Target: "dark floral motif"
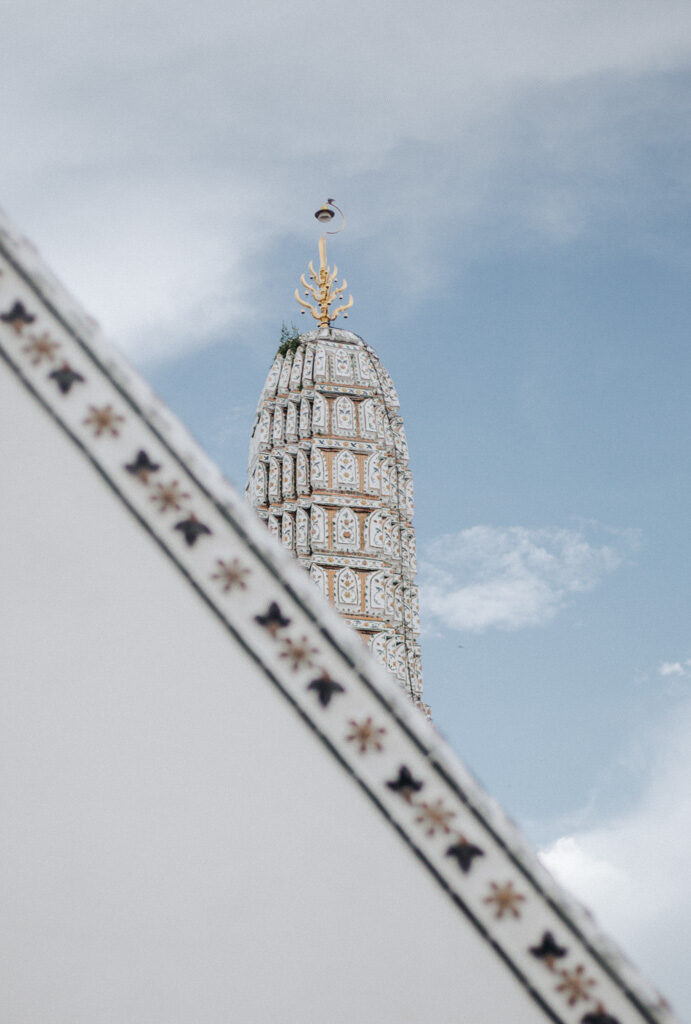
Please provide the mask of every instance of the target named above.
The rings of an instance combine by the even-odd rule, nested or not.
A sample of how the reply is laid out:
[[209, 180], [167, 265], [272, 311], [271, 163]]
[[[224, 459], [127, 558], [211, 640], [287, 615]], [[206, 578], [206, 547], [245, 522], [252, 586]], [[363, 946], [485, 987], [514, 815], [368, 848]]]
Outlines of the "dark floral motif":
[[68, 394], [75, 383], [83, 383], [85, 379], [81, 374], [71, 368], [66, 361], [60, 368], [49, 373], [49, 379], [54, 379], [62, 394]]
[[276, 637], [279, 630], [283, 629], [290, 625], [291, 620], [283, 616], [277, 603], [273, 601], [269, 606], [267, 612], [262, 615], [256, 615], [255, 620], [258, 624], [266, 629], [272, 637]]
[[455, 812], [445, 808], [443, 800], [439, 799], [429, 803], [422, 801], [415, 805], [420, 813], [416, 818], [416, 822], [423, 825], [428, 836], [433, 836], [438, 831], [448, 834], [451, 830], [449, 823], [451, 819], [455, 817]]
[[581, 1018], [581, 1024], [620, 1024], [619, 1020], [606, 1012], [605, 1008], [599, 1003], [596, 1010], [588, 1013]]
[[0, 314], [0, 319], [12, 327], [17, 334], [22, 334], [24, 327], [34, 322], [36, 317], [28, 312], [21, 301], [15, 301], [11, 308], [7, 312]]
[[457, 841], [448, 848], [446, 852], [446, 856], [453, 857], [457, 862], [463, 873], [467, 874], [472, 866], [473, 862], [476, 857], [484, 856], [484, 851], [480, 848], [459, 835]]
[[545, 931], [539, 945], [530, 947], [530, 952], [535, 958], [542, 960], [551, 970], [554, 965], [554, 961], [567, 955], [569, 949], [558, 945], [551, 931]]
[[413, 794], [420, 791], [425, 784], [420, 780], [415, 779], [413, 775], [406, 765], [402, 765], [399, 770], [397, 778], [386, 782], [387, 787], [401, 796], [408, 802], [412, 802]]
[[235, 558], [231, 561], [225, 561], [217, 558], [218, 571], [210, 575], [212, 579], [220, 581], [222, 587], [222, 591], [226, 593], [234, 589], [247, 590], [246, 578], [250, 573], [250, 569], [242, 566], [239, 559]]
[[323, 707], [327, 707], [330, 703], [332, 698], [335, 694], [345, 692], [344, 687], [339, 683], [331, 679], [328, 673], [325, 670], [320, 677], [313, 680], [307, 685], [307, 690], [316, 691], [319, 702]]
[[84, 425], [93, 428], [94, 436], [99, 437], [105, 433], [115, 436], [119, 436], [119, 428], [118, 424], [124, 422], [124, 416], [116, 413], [111, 404], [100, 407], [89, 405], [89, 411], [85, 420], [83, 421]]
[[584, 965], [578, 965], [575, 969], [571, 970], [563, 969], [558, 972], [562, 980], [556, 987], [556, 991], [564, 993], [567, 999], [569, 1005], [573, 1006], [579, 1002], [589, 1000], [591, 997], [589, 990], [596, 984], [595, 980], [586, 976]]
[[383, 750], [383, 746], [381, 738], [387, 731], [383, 728], [374, 725], [371, 717], [367, 717], [364, 721], [358, 722], [354, 720], [350, 720], [349, 724], [351, 728], [351, 732], [346, 736], [346, 741], [353, 742], [358, 746], [360, 754], [365, 754], [373, 750], [379, 752]]
[[148, 484], [150, 475], [160, 470], [161, 466], [151, 460], [145, 450], [140, 449], [133, 461], [125, 465], [125, 469], [131, 474], [137, 477], [143, 484]]
[[212, 534], [210, 528], [201, 522], [192, 513], [188, 518], [179, 522], [175, 525], [174, 529], [181, 532], [188, 546], [193, 547], [200, 536]]
[[310, 667], [313, 663], [312, 656], [318, 653], [317, 649], [311, 646], [307, 636], [302, 636], [299, 640], [295, 641], [290, 638], [283, 639], [283, 649], [279, 657], [287, 659], [293, 672], [302, 667]]
[[520, 915], [519, 905], [525, 901], [526, 897], [514, 890], [513, 882], [509, 881], [503, 884], [490, 883], [490, 893], [484, 900], [484, 902], [494, 906], [495, 914], [495, 918], [499, 919], [503, 918], [505, 914], [518, 919]]
[[23, 352], [29, 356], [30, 360], [33, 365], [40, 365], [45, 358], [49, 362], [53, 362], [55, 353], [60, 347], [60, 343], [51, 340], [47, 332], [45, 332], [39, 336], [32, 336], [28, 344], [24, 347]]
[[177, 511], [182, 510], [185, 504], [190, 498], [190, 494], [182, 491], [181, 486], [176, 479], [168, 483], [155, 483], [151, 497], [151, 501], [157, 504], [160, 512], [166, 512], [170, 509]]

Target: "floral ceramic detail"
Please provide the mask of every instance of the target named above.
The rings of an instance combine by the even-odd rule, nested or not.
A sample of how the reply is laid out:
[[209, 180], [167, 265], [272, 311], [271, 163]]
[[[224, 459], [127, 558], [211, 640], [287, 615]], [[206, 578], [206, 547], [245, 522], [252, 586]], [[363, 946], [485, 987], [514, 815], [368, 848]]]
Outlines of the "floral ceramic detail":
[[237, 557], [230, 561], [225, 561], [217, 558], [217, 571], [211, 575], [211, 578], [220, 582], [222, 591], [226, 593], [234, 589], [247, 590], [247, 577], [250, 573], [250, 569], [243, 566]]
[[579, 965], [571, 970], [560, 970], [561, 981], [556, 987], [556, 991], [564, 994], [569, 1005], [574, 1005], [580, 1001], [589, 1000], [591, 996], [590, 991], [596, 984], [595, 980], [587, 976], [585, 965]]
[[99, 407], [92, 405], [89, 406], [87, 417], [83, 421], [84, 425], [92, 429], [93, 436], [98, 437], [104, 435], [116, 437], [120, 434], [119, 425], [125, 421], [125, 417], [116, 412], [111, 404], [107, 404]]
[[415, 819], [417, 823], [422, 825], [429, 837], [433, 836], [438, 832], [447, 833], [451, 832], [450, 822], [456, 815], [455, 811], [446, 808], [441, 798], [429, 803], [424, 801], [417, 802], [416, 807], [419, 813]]
[[366, 754], [373, 751], [380, 753], [383, 749], [382, 737], [386, 734], [386, 729], [375, 725], [371, 717], [367, 717], [363, 721], [349, 720], [350, 731], [346, 736], [347, 742], [353, 742], [361, 754]]
[[293, 672], [305, 667], [311, 667], [314, 663], [313, 658], [318, 652], [316, 648], [311, 645], [307, 636], [302, 636], [299, 640], [294, 640], [290, 638], [286, 638], [282, 641], [283, 647], [279, 656], [285, 659]]
[[47, 332], [43, 332], [40, 336], [31, 336], [29, 342], [22, 350], [29, 358], [32, 365], [40, 365], [43, 361], [54, 362], [56, 352], [60, 349], [60, 344], [52, 340]]
[[502, 884], [490, 882], [490, 894], [484, 899], [485, 903], [493, 906], [495, 919], [501, 919], [505, 916], [516, 918], [521, 916], [520, 908], [527, 898], [515, 890], [513, 882], [509, 881]]
[[150, 500], [157, 505], [159, 512], [164, 513], [170, 510], [178, 511], [182, 510], [191, 497], [189, 493], [182, 490], [182, 486], [177, 480], [173, 480], [167, 483], [155, 483], [153, 489]]

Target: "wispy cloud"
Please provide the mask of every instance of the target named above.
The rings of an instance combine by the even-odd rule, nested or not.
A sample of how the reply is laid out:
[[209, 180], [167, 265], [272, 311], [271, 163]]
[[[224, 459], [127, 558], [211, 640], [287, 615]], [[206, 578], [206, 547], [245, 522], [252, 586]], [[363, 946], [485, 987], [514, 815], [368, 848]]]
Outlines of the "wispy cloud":
[[69, 0], [55, 7], [31, 0], [6, 6], [2, 30], [8, 42], [0, 74], [7, 148], [0, 183], [9, 214], [35, 237], [53, 266], [131, 352], [139, 357], [204, 342], [219, 329], [236, 336], [274, 284], [269, 262], [282, 238], [309, 231], [304, 214], [326, 186], [341, 198], [356, 195], [359, 218], [350, 218], [350, 238], [405, 295], [444, 285], [445, 248], [453, 237], [455, 252], [485, 257], [488, 245], [515, 251], [533, 240], [558, 242], [581, 235], [604, 204], [634, 225], [626, 206], [635, 201], [641, 154], [668, 144], [665, 174], [672, 180], [684, 161], [679, 128], [688, 122], [675, 73], [687, 65], [691, 52], [691, 9], [685, 0], [669, 0], [662, 18], [649, 2], [561, 4], [437, 0], [429, 7], [406, 0], [393, 20], [387, 3], [354, 3], [337, 12], [338, 47], [349, 59], [337, 60], [323, 43], [324, 9], [309, 0], [290, 6], [271, 0], [251, 9], [205, 0], [193, 7], [153, 0], [144, 11], [130, 0], [86, 5]]
[[450, 628], [478, 633], [490, 628], [513, 629], [544, 624], [552, 619], [572, 595], [592, 590], [603, 577], [620, 566], [640, 542], [636, 530], [607, 531], [607, 543], [595, 542], [582, 530], [559, 528], [528, 529], [517, 526], [502, 528], [479, 525], [452, 535], [445, 535], [427, 547], [421, 566], [423, 584], [421, 590], [423, 608], [430, 615]]
[[636, 808], [626, 816], [601, 823], [599, 827], [563, 835], [541, 853], [545, 865], [595, 913], [603, 926], [674, 1001], [688, 1004], [691, 999], [691, 981], [685, 964], [688, 945], [688, 921], [691, 914], [691, 874], [688, 870], [688, 852], [691, 847], [691, 701], [677, 706], [673, 718], [659, 734], [648, 782]]
[[678, 676], [686, 676], [691, 675], [691, 659], [686, 659], [683, 663], [680, 661], [671, 662], [671, 661], [662, 662], [658, 669], [659, 675], [663, 677]]

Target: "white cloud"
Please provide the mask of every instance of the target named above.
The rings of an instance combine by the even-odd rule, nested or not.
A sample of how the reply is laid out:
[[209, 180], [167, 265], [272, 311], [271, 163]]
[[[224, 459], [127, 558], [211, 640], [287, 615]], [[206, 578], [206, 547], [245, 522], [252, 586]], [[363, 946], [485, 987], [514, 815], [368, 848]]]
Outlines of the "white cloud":
[[[680, 160], [679, 127], [685, 120], [674, 75], [691, 57], [691, 9], [685, 0], [669, 0], [663, 18], [649, 2], [558, 4], [535, 0], [401, 2], [394, 17], [384, 0], [333, 7], [304, 0], [290, 6], [271, 0], [247, 8], [206, 0], [194, 5], [103, 1], [93, 5], [74, 0], [51, 6], [30, 0], [3, 8], [4, 57], [0, 77], [6, 147], [0, 185], [8, 211], [36, 240], [70, 286], [137, 357], [203, 341], [221, 327], [234, 334], [265, 308], [272, 248], [287, 234], [309, 238], [311, 205], [327, 191], [350, 206], [350, 245], [361, 243], [374, 264], [397, 276], [397, 293], [443, 286], [445, 244], [454, 236], [454, 252], [482, 255], [487, 245], [521, 248], [534, 239], [564, 241], [582, 233], [603, 204], [620, 210], [636, 200], [634, 185], [622, 187], [622, 177], [638, 174], [639, 155], [668, 135]], [[665, 174], [674, 178], [674, 163], [665, 161]]]
[[561, 836], [540, 855], [553, 874], [594, 912], [605, 930], [612, 935], [683, 1013], [691, 1010], [691, 981], [687, 970], [688, 922], [691, 915], [691, 873], [688, 868], [688, 854], [691, 847], [691, 701], [677, 706], [672, 719], [659, 734], [648, 783], [636, 808], [624, 817], [602, 823], [598, 827]]
[[687, 660], [683, 665], [680, 661], [672, 662], [662, 662], [658, 669], [659, 675], [663, 677], [674, 676], [683, 676], [688, 674], [689, 669], [691, 666], [691, 660]]
[[423, 583], [420, 594], [425, 611], [451, 628], [479, 632], [492, 628], [514, 629], [542, 624], [552, 619], [572, 595], [592, 590], [605, 575], [619, 567], [638, 543], [638, 533], [632, 530], [608, 531], [608, 543], [592, 543], [583, 531], [561, 528], [526, 529], [518, 526], [503, 528], [476, 526], [454, 535], [445, 535], [427, 547], [421, 567]]

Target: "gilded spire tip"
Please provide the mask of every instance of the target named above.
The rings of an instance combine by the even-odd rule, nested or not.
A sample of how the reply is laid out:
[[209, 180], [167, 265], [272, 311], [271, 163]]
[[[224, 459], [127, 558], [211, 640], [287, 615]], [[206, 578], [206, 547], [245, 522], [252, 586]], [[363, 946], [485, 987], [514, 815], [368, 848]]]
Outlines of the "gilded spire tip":
[[330, 268], [327, 263], [326, 248], [326, 234], [334, 234], [340, 232], [345, 225], [345, 216], [333, 199], [328, 199], [315, 213], [315, 218], [321, 223], [330, 223], [334, 216], [334, 211], [338, 211], [342, 219], [341, 226], [335, 231], [324, 232], [319, 240], [319, 249], [320, 263], [319, 270], [315, 271], [311, 260], [308, 265], [309, 279], [303, 274], [300, 279], [307, 299], [313, 298], [315, 304], [302, 298], [297, 287], [294, 295], [297, 301], [303, 308], [301, 312], [309, 311], [319, 325], [327, 327], [342, 313], [347, 318], [347, 312], [353, 305], [352, 294], [346, 302], [331, 310], [333, 304], [343, 298], [347, 283], [345, 279], [338, 286], [337, 267]]

